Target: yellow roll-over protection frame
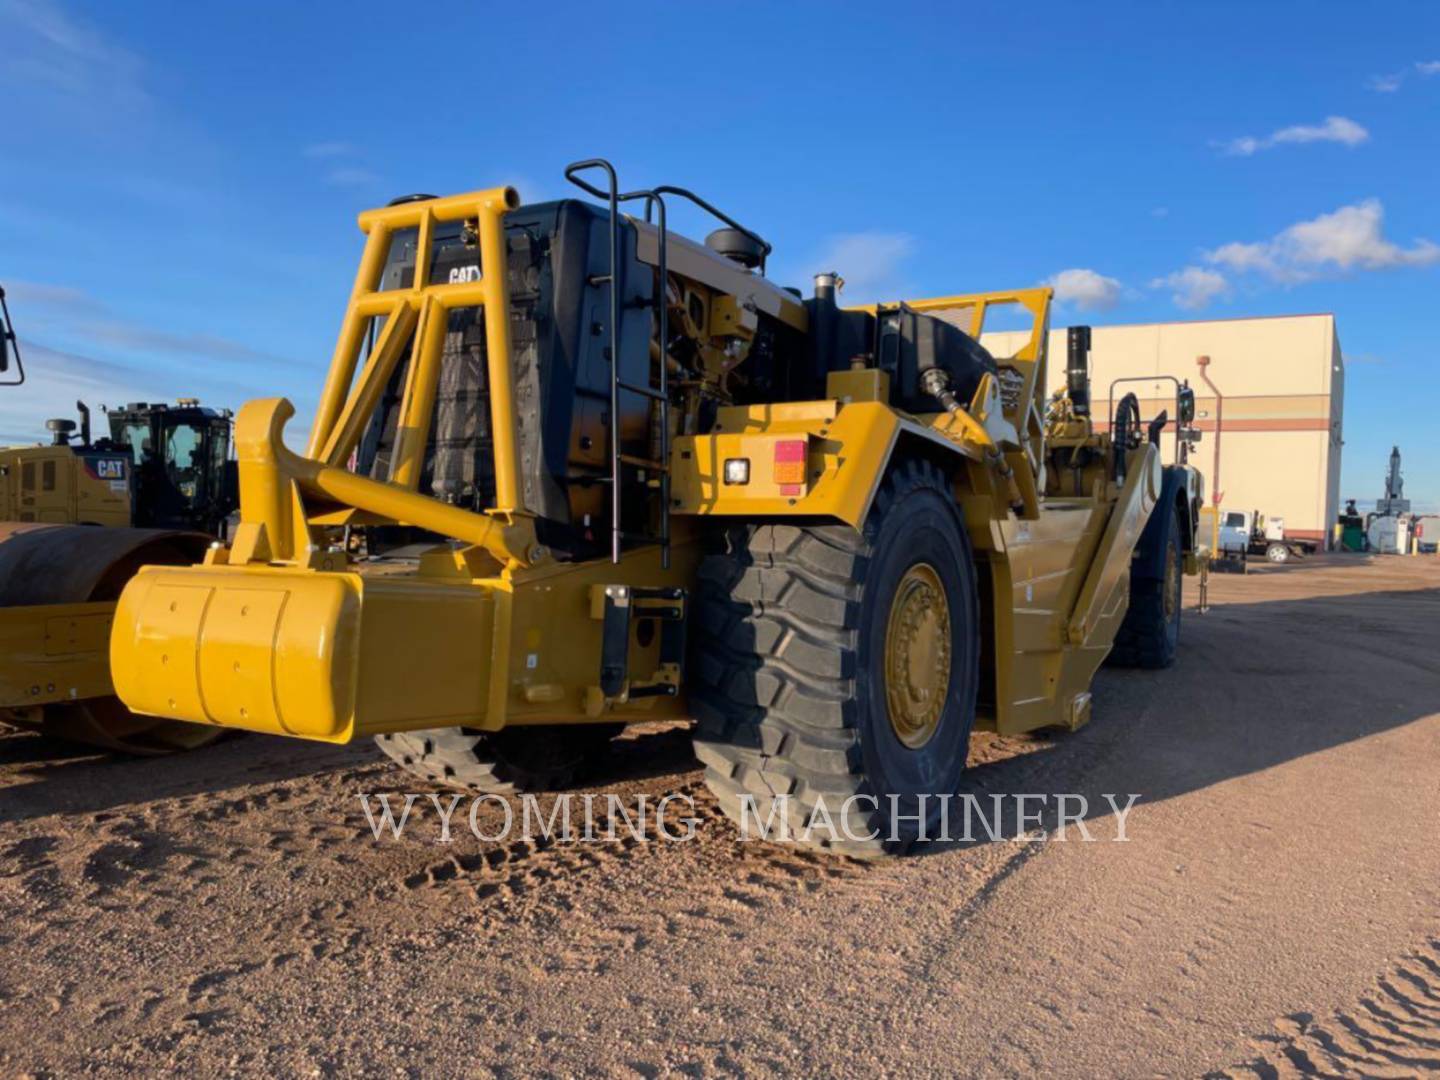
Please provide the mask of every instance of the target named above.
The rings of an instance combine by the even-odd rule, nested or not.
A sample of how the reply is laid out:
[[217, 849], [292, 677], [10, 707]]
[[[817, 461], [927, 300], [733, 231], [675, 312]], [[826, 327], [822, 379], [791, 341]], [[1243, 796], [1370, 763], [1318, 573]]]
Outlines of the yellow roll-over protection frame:
[[[528, 565], [538, 557], [533, 528], [521, 498], [510, 346], [509, 309], [504, 213], [520, 204], [514, 188], [504, 187], [444, 198], [404, 203], [359, 215], [366, 244], [304, 457], [283, 446], [282, 429], [294, 408], [282, 398], [248, 402], [236, 419], [236, 446], [240, 467], [241, 521], [229, 562], [304, 562], [312, 543], [311, 525], [402, 523], [422, 527], [482, 547], [502, 565]], [[446, 505], [417, 492], [433, 416], [449, 311], [480, 307], [484, 315], [495, 464], [496, 505], [482, 514]], [[408, 343], [412, 343], [388, 482], [359, 477], [345, 469]], [[453, 221], [474, 222], [481, 274], [477, 282], [429, 283], [435, 225]], [[416, 229], [415, 262], [409, 286], [380, 291], [380, 280], [393, 239], [402, 229]], [[355, 373], [372, 319], [382, 322], [363, 368]]]

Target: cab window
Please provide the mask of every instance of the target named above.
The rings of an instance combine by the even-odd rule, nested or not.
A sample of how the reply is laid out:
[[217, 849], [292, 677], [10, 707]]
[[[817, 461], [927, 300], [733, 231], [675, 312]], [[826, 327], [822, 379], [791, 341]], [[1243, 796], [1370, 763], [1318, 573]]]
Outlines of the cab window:
[[151, 432], [149, 422], [125, 424], [121, 430], [119, 441], [129, 447], [133, 457], [134, 463], [138, 466], [143, 462], [146, 455], [154, 449], [150, 444]]
[[188, 470], [197, 466], [196, 456], [200, 443], [199, 433], [195, 428], [188, 425], [178, 425], [167, 430], [165, 457], [166, 463], [177, 470]]

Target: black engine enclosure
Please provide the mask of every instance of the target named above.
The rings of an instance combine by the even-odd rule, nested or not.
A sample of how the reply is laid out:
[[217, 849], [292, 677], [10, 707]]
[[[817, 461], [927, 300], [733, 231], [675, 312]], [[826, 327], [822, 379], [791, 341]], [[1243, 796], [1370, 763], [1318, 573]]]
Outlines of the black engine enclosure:
[[920, 388], [920, 377], [929, 368], [941, 368], [950, 375], [950, 388], [962, 404], [969, 404], [984, 374], [997, 374], [995, 359], [979, 342], [955, 326], [937, 317], [920, 313], [900, 304], [899, 309], [882, 312], [877, 320], [876, 365], [891, 375], [891, 403], [911, 413], [933, 413], [941, 409], [938, 400]]
[[824, 373], [849, 369], [857, 358], [890, 374], [890, 404], [908, 412], [921, 414], [941, 411], [940, 402], [920, 388], [921, 373], [934, 366], [943, 369], [950, 375], [950, 388], [964, 405], [970, 402], [983, 375], [998, 371], [994, 358], [978, 341], [942, 318], [915, 311], [903, 304], [880, 309], [876, 315], [867, 311], [838, 309], [831, 295], [820, 294], [806, 302], [810, 315], [811, 338], [810, 365], [814, 373], [815, 397], [823, 393]]
[[[608, 290], [610, 221], [607, 209], [583, 201], [565, 200], [521, 207], [505, 215], [513, 373], [521, 497], [536, 519], [537, 538], [560, 559], [586, 559], [601, 555], [610, 526], [610, 426], [618, 422], [621, 453], [651, 459], [651, 399], [622, 390], [618, 418], [610, 417], [610, 299]], [[735, 392], [740, 403], [823, 398], [827, 372], [848, 369], [857, 356], [891, 374], [891, 404], [913, 413], [936, 413], [941, 404], [918, 387], [921, 373], [929, 367], [944, 367], [956, 394], [967, 403], [983, 373], [996, 371], [994, 360], [976, 341], [944, 320], [900, 306], [871, 313], [838, 310], [833, 291], [809, 301], [810, 339], [767, 316], [762, 318]], [[454, 505], [479, 512], [495, 504], [494, 444], [489, 403], [488, 357], [481, 309], [451, 311], [443, 346], [438, 392], [419, 490]], [[637, 257], [637, 228], [623, 217], [619, 227], [620, 380], [650, 386], [656, 271]], [[388, 480], [408, 359], [398, 365], [357, 452], [356, 472]], [[429, 277], [431, 285], [475, 281], [481, 276], [478, 245], [459, 223], [436, 226]], [[408, 289], [415, 273], [418, 229], [397, 231], [382, 273], [381, 290]], [[626, 531], [639, 531], [656, 518], [655, 494], [634, 468], [627, 468], [621, 492]], [[416, 529], [392, 527], [370, 530], [372, 552], [426, 538]], [[702, 404], [698, 430], [707, 431], [714, 416], [713, 400]]]
[[[607, 210], [574, 199], [521, 207], [506, 214], [512, 355], [521, 493], [526, 507], [536, 514], [537, 537], [560, 557], [584, 558], [596, 555], [609, 518], [609, 297], [606, 284], [596, 279], [609, 273], [609, 216]], [[466, 509], [481, 510], [495, 504], [494, 451], [489, 404], [488, 362], [482, 310], [468, 308], [450, 313], [433, 422], [420, 489]], [[623, 219], [620, 228], [620, 379], [643, 386], [649, 381], [654, 275], [636, 256], [636, 229]], [[362, 442], [356, 470], [386, 480], [408, 362], [399, 366]], [[430, 276], [431, 284], [477, 280], [480, 276], [479, 251], [456, 224], [436, 231]], [[622, 452], [647, 457], [650, 401], [642, 395], [621, 391], [619, 420]], [[408, 288], [414, 275], [416, 232], [396, 235], [380, 288]], [[647, 491], [638, 481], [625, 489], [626, 521], [644, 522]]]

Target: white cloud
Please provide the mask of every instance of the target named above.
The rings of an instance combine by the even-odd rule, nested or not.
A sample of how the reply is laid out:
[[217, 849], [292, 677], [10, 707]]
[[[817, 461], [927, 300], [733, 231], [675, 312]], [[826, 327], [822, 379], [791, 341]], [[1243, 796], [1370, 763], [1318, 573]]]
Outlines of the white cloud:
[[1440, 60], [1430, 60], [1428, 61], [1416, 61], [1411, 67], [1389, 73], [1373, 75], [1367, 80], [1366, 86], [1373, 91], [1384, 93], [1393, 93], [1399, 90], [1412, 69], [1423, 78], [1440, 75]]
[[45, 440], [43, 420], [50, 417], [75, 416], [76, 399], [115, 404], [132, 400], [164, 399], [166, 393], [156, 386], [156, 376], [126, 366], [46, 347], [22, 336], [19, 343], [27, 377], [24, 385], [0, 395], [0, 444], [22, 445]]
[[302, 156], [309, 158], [330, 158], [351, 156], [356, 152], [355, 147], [348, 143], [337, 141], [328, 141], [311, 144], [301, 149]]
[[1206, 260], [1214, 264], [1223, 265], [1234, 271], [1240, 272], [1259, 271], [1274, 273], [1279, 269], [1272, 255], [1270, 245], [1266, 243], [1250, 243], [1232, 242], [1205, 253]]
[[113, 42], [85, 21], [70, 16], [55, 0], [0, 0], [0, 23], [6, 24], [6, 33], [0, 35], [5, 47], [0, 52], [0, 81], [29, 90], [40, 86], [89, 110], [127, 108], [147, 105], [151, 99], [143, 84], [144, 63], [137, 54]]
[[1318, 141], [1336, 142], [1348, 146], [1356, 146], [1370, 139], [1368, 131], [1355, 121], [1340, 116], [1330, 116], [1320, 125], [1295, 125], [1282, 129], [1271, 136], [1271, 141], [1277, 143], [1306, 143]]
[[1412, 248], [1404, 249], [1382, 237], [1383, 207], [1378, 199], [1370, 199], [1289, 227], [1281, 237], [1281, 246], [1285, 256], [1300, 264], [1321, 265], [1332, 263], [1342, 269], [1352, 268], [1377, 269], [1409, 265], [1427, 265], [1440, 261], [1440, 247], [1427, 240], [1419, 240]]
[[1221, 273], [1201, 267], [1191, 265], [1152, 281], [1151, 288], [1167, 288], [1172, 290], [1172, 299], [1176, 305], [1187, 310], [1200, 310], [1209, 305], [1212, 301], [1227, 295], [1230, 291], [1229, 283]]
[[916, 251], [915, 239], [909, 234], [872, 231], [834, 235], [815, 257], [809, 260], [809, 273], [837, 271], [845, 282], [844, 302], [855, 304], [876, 301], [894, 301], [906, 292], [902, 278], [903, 265]]
[[[66, 286], [15, 280], [6, 284], [7, 298], [13, 301], [12, 310], [27, 309], [19, 329], [39, 329], [137, 355], [165, 354], [192, 361], [207, 360], [231, 360], [287, 363], [287, 359], [262, 352], [242, 343], [206, 333], [180, 332], [146, 326], [118, 316], [99, 299], [82, 290]], [[64, 354], [74, 361], [80, 359], [73, 354]]]
[[325, 176], [326, 182], [334, 186], [363, 187], [372, 185], [379, 182], [378, 175], [366, 168], [353, 166], [342, 166], [328, 171]]
[[1054, 288], [1056, 301], [1073, 304], [1082, 311], [1106, 311], [1115, 307], [1122, 295], [1122, 285], [1117, 279], [1105, 276], [1089, 268], [1072, 268], [1061, 271], [1044, 282]]
[[1383, 231], [1383, 207], [1379, 200], [1371, 198], [1292, 225], [1265, 241], [1227, 243], [1203, 253], [1204, 266], [1192, 265], [1152, 281], [1151, 288], [1169, 288], [1177, 306], [1195, 311], [1232, 292], [1226, 274], [1257, 275], [1285, 285], [1308, 281], [1327, 273], [1440, 265], [1440, 245], [1419, 238], [1406, 248], [1386, 238]]
[[1294, 125], [1280, 129], [1264, 137], [1244, 136], [1219, 144], [1224, 153], [1237, 156], [1249, 156], [1261, 150], [1287, 144], [1304, 144], [1316, 142], [1333, 142], [1352, 148], [1370, 139], [1368, 131], [1355, 121], [1339, 116], [1329, 116], [1323, 123], [1316, 125]]
[[1418, 239], [1406, 249], [1383, 236], [1383, 206], [1379, 200], [1372, 198], [1288, 227], [1270, 240], [1252, 243], [1227, 243], [1205, 254], [1206, 261], [1239, 272], [1259, 272], [1279, 281], [1292, 282], [1307, 280], [1327, 270], [1376, 270], [1410, 266], [1426, 266], [1440, 263], [1440, 246], [1426, 239]]
[[[93, 408], [100, 405], [118, 406], [126, 402], [173, 400], [177, 394], [198, 395], [205, 404], [235, 408], [247, 400], [274, 393], [274, 386], [259, 378], [252, 382], [217, 378], [210, 365], [155, 367], [149, 358], [129, 363], [106, 360], [46, 346], [29, 336], [22, 325], [19, 342], [27, 377], [24, 385], [0, 392], [0, 446], [29, 444], [48, 439], [43, 422], [48, 417], [76, 417], [75, 401], [83, 400]], [[303, 382], [287, 393], [297, 404], [298, 415], [285, 430], [285, 443], [298, 452], [303, 451], [314, 403]], [[103, 432], [106, 423], [97, 409], [93, 417], [97, 433]]]
[[97, 301], [81, 290], [72, 287], [16, 280], [11, 280], [6, 287], [7, 298], [22, 306], [27, 304], [59, 306], [74, 309], [86, 308], [93, 311], [100, 306]]
[[322, 141], [306, 145], [300, 151], [301, 157], [316, 162], [316, 167], [322, 169], [321, 178], [325, 184], [336, 187], [369, 188], [379, 184], [382, 178], [374, 171], [364, 165], [360, 149], [353, 144], [341, 141]]
[[340, 141], [327, 141], [309, 144], [300, 150], [302, 157], [315, 161], [324, 167], [323, 179], [328, 185], [344, 187], [370, 187], [379, 183], [381, 178], [377, 173], [362, 164], [361, 150], [352, 144]]

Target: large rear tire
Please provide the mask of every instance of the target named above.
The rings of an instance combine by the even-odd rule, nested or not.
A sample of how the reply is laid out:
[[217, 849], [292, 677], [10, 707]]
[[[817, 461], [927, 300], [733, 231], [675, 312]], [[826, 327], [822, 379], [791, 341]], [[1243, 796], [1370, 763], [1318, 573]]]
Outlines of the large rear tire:
[[1164, 576], [1160, 579], [1132, 577], [1128, 608], [1107, 661], [1115, 666], [1161, 669], [1171, 666], [1175, 660], [1180, 630], [1183, 592], [1183, 557], [1180, 546], [1180, 528], [1177, 510], [1172, 506], [1163, 564]]
[[573, 784], [589, 765], [604, 754], [610, 740], [623, 729], [623, 724], [598, 724], [516, 726], [489, 733], [467, 728], [430, 729], [376, 736], [378, 747], [411, 773], [437, 784], [483, 793], [508, 795], [559, 789]]
[[724, 811], [751, 835], [792, 840], [862, 856], [904, 852], [920, 837], [934, 837], [944, 796], [956, 793], [965, 765], [978, 688], [978, 600], [973, 557], [954, 498], [938, 467], [914, 460], [891, 471], [861, 532], [839, 525], [807, 525], [787, 522], [735, 526], [724, 532], [724, 550], [705, 558], [699, 574], [693, 702], [698, 724], [694, 750], [706, 768], [706, 782]]

